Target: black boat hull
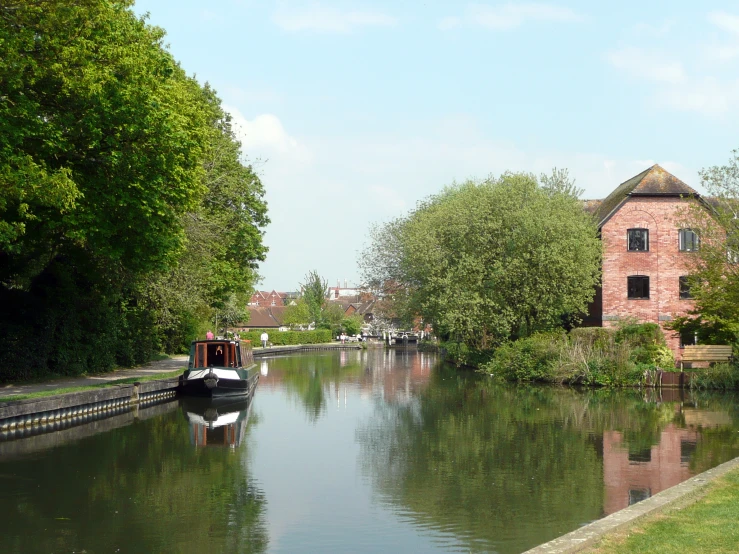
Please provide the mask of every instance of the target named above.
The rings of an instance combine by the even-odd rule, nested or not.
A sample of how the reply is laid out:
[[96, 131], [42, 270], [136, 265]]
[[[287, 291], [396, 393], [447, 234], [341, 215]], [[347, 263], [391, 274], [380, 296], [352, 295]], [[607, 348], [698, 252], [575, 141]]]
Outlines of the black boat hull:
[[248, 397], [253, 393], [258, 381], [259, 373], [255, 373], [247, 379], [228, 379], [220, 378], [215, 386], [209, 387], [206, 383], [207, 379], [203, 378], [197, 379], [187, 379], [183, 380], [182, 391], [184, 395], [210, 398], [233, 397], [243, 396]]

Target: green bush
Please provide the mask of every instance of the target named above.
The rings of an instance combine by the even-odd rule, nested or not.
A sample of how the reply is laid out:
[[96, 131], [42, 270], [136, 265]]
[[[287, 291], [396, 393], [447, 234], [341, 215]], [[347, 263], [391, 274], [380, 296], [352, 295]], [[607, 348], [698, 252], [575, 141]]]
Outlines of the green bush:
[[469, 348], [466, 344], [461, 342], [450, 341], [440, 343], [439, 347], [442, 351], [446, 361], [453, 363], [458, 367], [467, 366], [480, 368], [491, 360], [493, 353], [491, 350], [480, 350]]
[[502, 345], [495, 352], [491, 362], [483, 366], [482, 370], [512, 381], [536, 381], [594, 386], [633, 386], [642, 384], [646, 371], [661, 368], [675, 367], [672, 353], [666, 345], [659, 326], [652, 324], [630, 324], [617, 330], [601, 328], [586, 328], [574, 329], [567, 335], [560, 333], [541, 333]]
[[624, 324], [618, 328], [615, 334], [615, 342], [625, 342], [634, 347], [654, 345], [665, 345], [666, 343], [663, 332], [658, 324], [652, 323], [633, 323], [629, 322]]
[[534, 335], [504, 344], [496, 350], [491, 361], [483, 366], [483, 370], [508, 380], [521, 382], [532, 381], [555, 381], [555, 371], [559, 357], [559, 352], [562, 342], [566, 340], [564, 335], [559, 333], [543, 333]]
[[[272, 345], [277, 346], [305, 344], [316, 344], [332, 342], [333, 339], [331, 330], [321, 329], [310, 331], [280, 331], [273, 329], [266, 330], [269, 336], [269, 341]], [[250, 330], [252, 331], [239, 333], [242, 340], [250, 340], [254, 346], [261, 346], [260, 335], [264, 330]]]
[[592, 346], [604, 346], [613, 342], [616, 330], [610, 328], [596, 327], [582, 327], [572, 329], [569, 334], [570, 337]]
[[739, 389], [739, 368], [736, 364], [730, 363], [717, 363], [707, 368], [694, 370], [695, 372], [690, 384], [692, 389], [706, 389], [731, 390], [735, 390]]

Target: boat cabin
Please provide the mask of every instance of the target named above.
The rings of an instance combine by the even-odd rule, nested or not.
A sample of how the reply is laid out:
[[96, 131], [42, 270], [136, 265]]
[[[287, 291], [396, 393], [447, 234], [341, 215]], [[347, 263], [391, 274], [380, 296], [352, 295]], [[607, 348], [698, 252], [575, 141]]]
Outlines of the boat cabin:
[[220, 367], [225, 368], [232, 367], [243, 367], [253, 364], [253, 358], [250, 341], [216, 340], [204, 340], [202, 341], [193, 341], [191, 345], [190, 356], [188, 365], [188, 369], [193, 369], [213, 367]]

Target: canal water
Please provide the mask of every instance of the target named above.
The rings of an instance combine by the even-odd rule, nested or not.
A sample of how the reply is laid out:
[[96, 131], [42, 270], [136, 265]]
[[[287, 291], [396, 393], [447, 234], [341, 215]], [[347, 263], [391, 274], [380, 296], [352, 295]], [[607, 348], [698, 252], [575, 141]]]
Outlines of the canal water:
[[370, 350], [291, 355], [260, 361], [261, 379], [253, 401], [208, 405], [181, 399], [38, 436], [0, 440], [0, 552], [275, 552], [286, 553], [313, 552], [520, 552], [637, 502], [694, 475], [739, 455], [739, 404], [735, 396], [682, 393], [678, 391], [580, 391], [564, 388], [500, 385], [485, 377], [443, 366], [433, 355], [409, 350]]

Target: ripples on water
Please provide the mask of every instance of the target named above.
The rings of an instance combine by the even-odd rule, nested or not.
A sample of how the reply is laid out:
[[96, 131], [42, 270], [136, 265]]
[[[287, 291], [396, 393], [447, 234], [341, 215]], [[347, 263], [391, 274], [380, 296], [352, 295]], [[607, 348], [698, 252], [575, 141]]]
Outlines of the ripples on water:
[[572, 389], [506, 385], [437, 364], [433, 355], [401, 350], [367, 350], [289, 356], [260, 362], [262, 378], [251, 405], [203, 407], [182, 400], [49, 434], [0, 442], [0, 552], [303, 552], [520, 552], [645, 498], [739, 454], [736, 397], [724, 395], [694, 395], [677, 391], [577, 391]]

